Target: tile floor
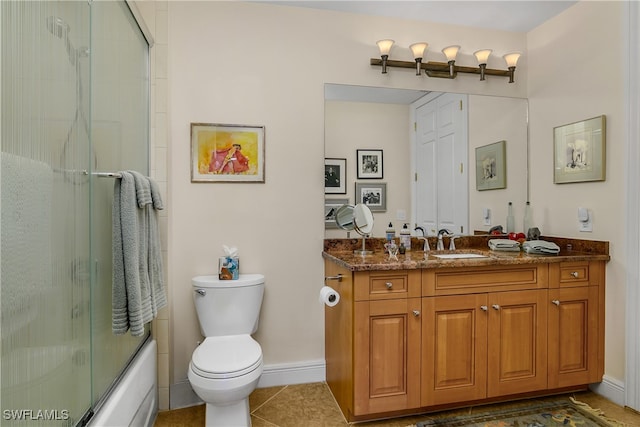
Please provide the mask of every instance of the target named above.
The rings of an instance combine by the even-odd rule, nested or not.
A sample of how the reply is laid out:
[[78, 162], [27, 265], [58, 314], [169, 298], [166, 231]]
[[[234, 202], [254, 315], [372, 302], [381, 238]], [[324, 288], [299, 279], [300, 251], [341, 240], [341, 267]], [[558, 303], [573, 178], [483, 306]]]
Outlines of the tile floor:
[[[250, 396], [252, 427], [342, 427], [349, 426], [338, 407], [326, 383], [309, 383], [311, 384], [293, 385], [257, 389]], [[576, 399], [604, 411], [605, 415], [622, 422], [629, 427], [640, 427], [640, 414], [632, 410], [623, 408], [592, 392], [571, 393]], [[160, 412], [153, 427], [188, 427], [205, 426], [205, 405], [199, 405], [193, 407]], [[413, 425], [417, 422], [425, 420], [427, 416], [421, 415], [381, 421], [358, 423], [357, 427], [404, 427]], [[495, 405], [461, 409], [456, 411], [468, 412], [477, 408], [484, 410], [493, 407], [504, 408], [507, 404], [497, 404]]]

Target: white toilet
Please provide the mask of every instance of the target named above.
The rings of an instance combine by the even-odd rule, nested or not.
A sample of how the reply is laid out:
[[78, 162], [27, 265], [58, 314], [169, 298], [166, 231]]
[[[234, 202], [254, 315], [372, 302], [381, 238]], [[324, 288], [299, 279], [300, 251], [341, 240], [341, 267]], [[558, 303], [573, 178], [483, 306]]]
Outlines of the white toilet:
[[255, 388], [263, 371], [262, 348], [251, 336], [257, 329], [264, 290], [264, 276], [260, 274], [240, 274], [239, 280], [219, 280], [217, 276], [199, 276], [192, 279], [194, 301], [202, 333], [206, 340], [194, 350], [189, 368], [188, 378], [194, 391], [206, 404], [206, 426], [235, 427], [247, 427], [251, 425], [248, 397]]

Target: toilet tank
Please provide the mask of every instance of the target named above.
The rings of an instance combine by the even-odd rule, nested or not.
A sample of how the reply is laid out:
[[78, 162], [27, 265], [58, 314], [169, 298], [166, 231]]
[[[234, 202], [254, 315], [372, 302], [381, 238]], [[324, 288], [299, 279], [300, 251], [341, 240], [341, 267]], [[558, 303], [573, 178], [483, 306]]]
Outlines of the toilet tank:
[[252, 334], [257, 330], [261, 306], [263, 298], [265, 278], [260, 274], [240, 274], [238, 280], [219, 280], [217, 275], [205, 276], [197, 276], [192, 279], [193, 297], [202, 335], [208, 337], [229, 335]]

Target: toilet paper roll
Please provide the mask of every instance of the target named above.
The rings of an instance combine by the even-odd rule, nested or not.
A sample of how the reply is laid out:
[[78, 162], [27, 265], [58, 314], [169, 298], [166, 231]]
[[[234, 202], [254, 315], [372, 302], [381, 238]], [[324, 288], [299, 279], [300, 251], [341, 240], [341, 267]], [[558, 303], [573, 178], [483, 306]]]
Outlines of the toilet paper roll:
[[320, 301], [330, 307], [337, 305], [340, 299], [339, 293], [332, 288], [328, 286], [324, 286], [320, 292]]

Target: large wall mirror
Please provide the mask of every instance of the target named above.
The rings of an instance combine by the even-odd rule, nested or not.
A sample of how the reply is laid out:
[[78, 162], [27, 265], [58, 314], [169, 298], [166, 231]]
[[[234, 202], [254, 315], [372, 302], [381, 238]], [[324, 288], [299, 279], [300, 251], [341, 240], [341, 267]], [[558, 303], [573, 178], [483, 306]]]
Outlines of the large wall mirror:
[[[449, 213], [454, 212], [459, 219], [449, 227], [457, 234], [470, 234], [486, 232], [495, 225], [506, 227], [507, 204], [512, 201], [516, 218], [516, 230], [520, 231], [525, 206], [528, 196], [528, 103], [526, 99], [482, 95], [437, 93], [428, 91], [331, 84], [325, 84], [325, 152], [326, 164], [340, 165], [340, 192], [330, 189], [325, 192], [325, 214], [330, 211], [330, 207], [345, 201], [353, 204], [362, 202], [364, 190], [376, 196], [370, 206], [375, 219], [372, 237], [383, 237], [388, 224], [392, 223], [398, 234], [405, 222], [413, 234], [416, 225], [424, 225], [425, 220], [419, 210], [424, 209], [441, 218], [424, 228], [430, 233], [446, 222]], [[426, 114], [433, 132], [440, 135], [443, 147], [436, 153], [421, 147], [425, 126], [419, 124], [424, 111], [436, 111], [435, 115]], [[464, 141], [463, 147], [456, 148], [458, 158], [449, 150], [444, 130], [453, 115], [457, 115], [461, 131], [456, 138], [457, 145]], [[371, 154], [381, 169], [369, 174], [362, 153]], [[345, 231], [331, 227], [329, 222], [325, 232], [327, 238], [345, 237]], [[451, 186], [453, 175], [463, 176], [466, 185]], [[425, 152], [434, 157], [424, 161]], [[424, 183], [433, 187], [423, 188]]]

